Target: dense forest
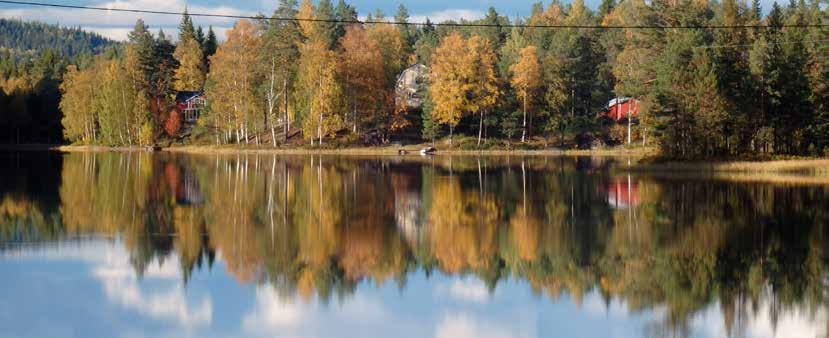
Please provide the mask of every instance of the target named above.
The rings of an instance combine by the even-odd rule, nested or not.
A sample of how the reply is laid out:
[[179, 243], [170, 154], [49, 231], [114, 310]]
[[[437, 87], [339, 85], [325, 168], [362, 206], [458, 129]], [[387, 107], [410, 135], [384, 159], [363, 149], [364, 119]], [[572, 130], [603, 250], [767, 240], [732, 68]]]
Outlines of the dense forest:
[[115, 42], [77, 28], [68, 28], [34, 22], [23, 22], [19, 20], [0, 19], [0, 143], [59, 143], [63, 140], [60, 110], [58, 108], [61, 95], [59, 89], [63, 74], [68, 64], [86, 64], [93, 56], [116, 46]]
[[106, 48], [116, 43], [97, 34], [85, 31], [77, 27], [64, 27], [37, 22], [27, 22], [17, 19], [0, 19], [0, 45], [2, 49], [14, 51], [19, 54], [31, 53], [36, 54], [46, 50], [51, 50], [56, 53], [70, 58], [84, 54], [91, 55], [102, 53]]
[[[584, 2], [535, 4], [529, 17], [510, 19], [491, 8], [481, 20], [411, 25], [404, 5], [390, 19], [378, 11], [369, 15], [362, 24], [346, 23], [358, 20], [356, 9], [344, 2], [281, 0], [272, 17], [298, 20], [239, 20], [220, 45], [204, 35], [185, 12], [176, 45], [162, 32], [155, 34], [139, 19], [125, 46], [117, 53], [102, 54], [89, 64], [69, 66], [65, 75], [62, 104], [64, 135], [69, 141], [113, 145], [149, 144], [179, 140], [207, 143], [284, 144], [299, 131], [306, 144], [329, 146], [446, 138], [448, 145], [482, 148], [506, 144], [513, 147], [561, 146], [566, 147], [593, 147], [597, 141], [657, 145], [667, 157], [691, 158], [773, 154], [824, 155], [829, 151], [829, 43], [829, 9], [817, 2], [801, 0], [763, 10], [758, 2], [663, 0], [604, 1], [595, 11], [585, 7]], [[416, 112], [395, 103], [397, 75], [414, 63], [428, 68], [420, 95], [426, 101]], [[208, 107], [196, 125], [185, 127], [173, 99], [178, 91], [205, 91]], [[632, 129], [604, 117], [609, 100], [622, 97], [634, 97], [641, 105], [636, 119], [628, 116]]]

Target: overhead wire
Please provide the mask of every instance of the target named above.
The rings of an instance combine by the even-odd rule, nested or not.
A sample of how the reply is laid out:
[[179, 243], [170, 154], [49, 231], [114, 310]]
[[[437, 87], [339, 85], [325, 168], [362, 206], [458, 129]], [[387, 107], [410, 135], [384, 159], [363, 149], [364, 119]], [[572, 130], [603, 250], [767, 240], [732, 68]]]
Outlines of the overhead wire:
[[[426, 26], [430, 25], [438, 27], [491, 27], [514, 28], [563, 29], [762, 29], [772, 27], [765, 25], [678, 25], [668, 26], [646, 25], [561, 25], [539, 24], [500, 24], [465, 22], [441, 22], [437, 23], [425, 22], [398, 22], [394, 21], [360, 20], [274, 17], [243, 15], [205, 13], [186, 13], [193, 17], [216, 18], [261, 20], [267, 20], [289, 22], [311, 22], [357, 24], [382, 24], [406, 26]], [[172, 15], [180, 16], [185, 14], [184, 12], [106, 7], [37, 2], [9, 0], [0, 0], [0, 4], [4, 4], [85, 10], [133, 13], [139, 14]], [[816, 28], [829, 27], [829, 24], [795, 24], [789, 25], [785, 24], [777, 27], [802, 28]]]

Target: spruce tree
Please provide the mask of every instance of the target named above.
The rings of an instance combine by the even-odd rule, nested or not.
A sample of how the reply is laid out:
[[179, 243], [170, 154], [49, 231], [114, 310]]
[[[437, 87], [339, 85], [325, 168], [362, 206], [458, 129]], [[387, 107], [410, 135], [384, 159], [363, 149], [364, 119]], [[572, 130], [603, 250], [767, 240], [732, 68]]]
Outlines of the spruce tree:
[[342, 21], [350, 22], [357, 21], [358, 19], [356, 10], [350, 5], [343, 0], [339, 0], [335, 9], [336, 17], [335, 17], [338, 22], [335, 23], [333, 40], [337, 41], [345, 35], [345, 26], [351, 25], [348, 23], [343, 23]]
[[332, 49], [335, 47], [337, 40], [337, 27], [334, 21], [336, 18], [336, 14], [331, 0], [320, 0], [315, 14], [316, 14], [315, 18], [317, 19], [316, 25], [321, 37], [325, 42], [328, 49]]
[[204, 59], [205, 57], [205, 66], [206, 64], [209, 71], [210, 64], [210, 60], [209, 58], [215, 54], [218, 47], [218, 41], [216, 36], [211, 26], [209, 26], [208, 32], [204, 42], [202, 46], [203, 54]]

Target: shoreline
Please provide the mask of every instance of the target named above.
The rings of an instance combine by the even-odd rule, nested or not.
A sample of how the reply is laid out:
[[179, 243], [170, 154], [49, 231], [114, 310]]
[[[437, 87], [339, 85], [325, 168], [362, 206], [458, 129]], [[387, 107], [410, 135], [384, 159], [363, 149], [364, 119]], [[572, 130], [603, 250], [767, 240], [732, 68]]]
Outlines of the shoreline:
[[[375, 156], [420, 156], [419, 151], [426, 145], [390, 146], [364, 147], [352, 147], [328, 149], [250, 147], [230, 146], [211, 146], [176, 146], [159, 148], [157, 152], [188, 154], [219, 154], [223, 155], [242, 154], [309, 155]], [[555, 149], [533, 150], [520, 150], [493, 149], [475, 150], [450, 149], [452, 150], [438, 150], [433, 156], [580, 156], [624, 156], [641, 158], [654, 153], [651, 149], [611, 149], [589, 150], [563, 150]], [[88, 145], [25, 145], [18, 147], [14, 146], [0, 147], [0, 150], [13, 151], [38, 151], [79, 152], [147, 152], [147, 147], [115, 147]], [[400, 155], [399, 150], [406, 150], [406, 154]]]
[[[665, 173], [688, 174], [769, 174], [808, 177], [829, 177], [829, 158], [804, 158], [794, 159], [759, 161], [739, 160], [693, 161], [670, 161], [650, 163], [638, 163], [628, 166], [619, 166], [618, 170], [630, 172], [667, 174]], [[355, 147], [335, 149], [282, 148], [226, 146], [177, 146], [161, 148], [156, 152], [178, 154], [207, 155], [215, 154], [220, 155], [251, 154], [268, 155], [326, 155], [349, 156], [386, 156], [405, 157], [420, 156], [419, 151], [424, 145], [367, 147]], [[631, 157], [642, 159], [656, 153], [652, 148], [640, 149], [611, 148], [596, 150], [562, 150], [556, 149], [534, 150], [512, 150], [498, 149], [476, 150], [438, 150], [434, 156], [535, 156], [540, 157], [573, 156]], [[72, 153], [83, 152], [147, 152], [146, 147], [115, 147], [84, 145], [0, 145], [0, 151], [51, 151]], [[402, 149], [409, 152], [403, 156], [397, 152]]]

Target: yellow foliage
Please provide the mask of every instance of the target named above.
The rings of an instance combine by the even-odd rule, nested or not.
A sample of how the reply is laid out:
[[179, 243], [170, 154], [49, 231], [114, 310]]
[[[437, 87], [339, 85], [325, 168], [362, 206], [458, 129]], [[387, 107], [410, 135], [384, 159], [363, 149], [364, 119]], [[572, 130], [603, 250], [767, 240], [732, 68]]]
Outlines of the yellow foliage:
[[452, 127], [456, 126], [464, 114], [475, 110], [476, 105], [470, 94], [475, 88], [475, 79], [474, 54], [470, 52], [467, 42], [458, 32], [454, 31], [442, 39], [441, 44], [435, 49], [432, 57], [433, 61], [429, 77], [430, 81], [429, 91], [434, 105], [432, 116], [439, 124], [448, 124]]
[[183, 40], [178, 42], [173, 56], [179, 63], [179, 67], [176, 71], [175, 75], [176, 77], [175, 88], [180, 91], [200, 91], [203, 87], [205, 79], [205, 74], [203, 62], [203, 56], [200, 44], [193, 38], [187, 35]]

